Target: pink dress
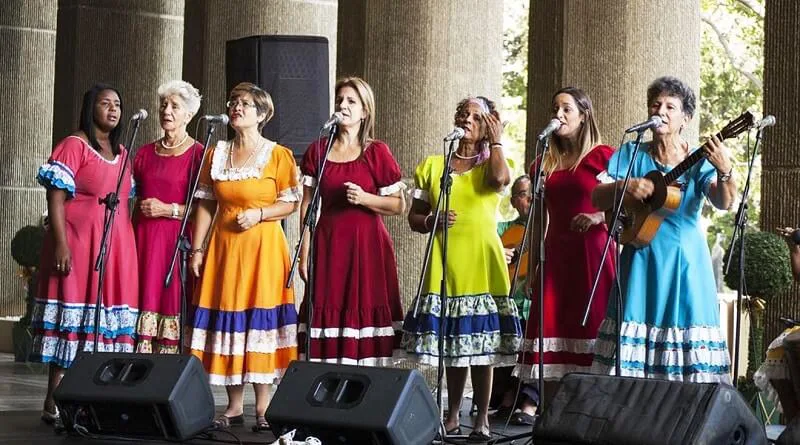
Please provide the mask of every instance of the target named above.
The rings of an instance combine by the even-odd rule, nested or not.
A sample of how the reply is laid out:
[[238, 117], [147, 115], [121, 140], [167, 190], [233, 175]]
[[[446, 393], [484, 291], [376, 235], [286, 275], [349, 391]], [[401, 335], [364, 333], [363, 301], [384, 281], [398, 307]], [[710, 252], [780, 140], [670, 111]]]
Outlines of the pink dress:
[[[64, 204], [66, 238], [71, 253], [72, 269], [66, 277], [56, 272], [53, 267], [54, 243], [51, 230], [46, 237], [42, 252], [39, 289], [32, 315], [33, 343], [31, 359], [68, 368], [79, 350], [92, 351], [94, 338], [94, 311], [100, 275], [94, 269], [103, 231], [105, 207], [97, 202], [115, 189], [119, 172], [123, 165], [124, 151], [112, 161], [106, 160], [82, 139], [75, 136], [68, 136], [55, 147], [47, 163], [40, 167], [37, 179], [45, 188], [66, 190], [68, 197]], [[138, 314], [138, 278], [134, 238], [127, 203], [131, 188], [131, 174], [128, 168], [125, 173], [120, 193], [122, 201], [117, 210], [108, 248], [100, 320], [100, 332], [98, 350], [102, 352], [132, 352], [134, 347], [133, 337]]]
[[[164, 288], [164, 280], [178, 235], [182, 220], [168, 217], [148, 218], [136, 211], [134, 224], [138, 256], [140, 317], [137, 326], [137, 340], [136, 351], [146, 353], [178, 353], [180, 319], [180, 254], [173, 268], [173, 278], [168, 288]], [[202, 157], [203, 145], [197, 142], [179, 156], [163, 156], [156, 153], [156, 143], [147, 144], [138, 150], [133, 165], [133, 173], [136, 184], [136, 194], [138, 199], [156, 198], [165, 203], [184, 204], [190, 180], [199, 167]], [[190, 277], [187, 286], [187, 302], [191, 304], [191, 293], [193, 282]], [[188, 225], [185, 231], [188, 235], [192, 231]]]
[[[366, 148], [358, 159], [348, 162], [327, 161], [321, 185], [321, 215], [317, 224], [314, 248], [316, 260], [314, 272], [315, 296], [311, 326], [311, 343], [310, 360], [315, 361], [359, 365], [382, 366], [391, 365], [394, 350], [399, 347], [403, 317], [394, 248], [381, 216], [366, 207], [350, 204], [346, 198], [344, 182], [359, 184], [365, 192], [385, 196], [398, 192], [406, 188], [401, 181], [401, 170], [385, 143], [375, 140]], [[318, 166], [325, 153], [326, 140], [321, 140], [312, 144], [307, 150], [301, 163], [304, 185], [313, 187], [317, 185]], [[307, 301], [301, 304], [300, 347], [304, 348], [307, 314]]]

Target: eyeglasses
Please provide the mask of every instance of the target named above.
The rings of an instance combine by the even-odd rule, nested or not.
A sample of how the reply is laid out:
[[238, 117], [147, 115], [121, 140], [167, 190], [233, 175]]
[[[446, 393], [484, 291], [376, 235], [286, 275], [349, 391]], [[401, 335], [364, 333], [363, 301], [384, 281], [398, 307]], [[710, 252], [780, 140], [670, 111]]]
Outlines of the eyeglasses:
[[528, 190], [524, 190], [516, 192], [510, 195], [512, 196], [510, 197], [515, 198], [526, 197], [531, 195], [531, 192]]
[[229, 109], [235, 108], [236, 106], [241, 105], [244, 109], [252, 107], [255, 108], [256, 106], [254, 103], [246, 101], [237, 100], [233, 100], [231, 101], [227, 101], [225, 106]]

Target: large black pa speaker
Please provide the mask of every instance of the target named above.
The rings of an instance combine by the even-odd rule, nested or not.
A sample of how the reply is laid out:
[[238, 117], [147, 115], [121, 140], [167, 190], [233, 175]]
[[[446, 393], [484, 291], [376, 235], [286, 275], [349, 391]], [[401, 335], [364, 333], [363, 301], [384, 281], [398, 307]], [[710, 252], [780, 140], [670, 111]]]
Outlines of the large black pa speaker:
[[297, 158], [301, 157], [308, 145], [319, 137], [320, 128], [328, 118], [330, 109], [329, 94], [329, 60], [328, 41], [326, 37], [272, 35], [268, 36], [252, 36], [226, 42], [225, 72], [227, 89], [226, 94], [239, 82], [251, 82], [266, 90], [272, 97], [275, 108], [275, 114], [262, 131], [263, 136], [291, 149]]
[[275, 393], [266, 412], [266, 417], [276, 436], [287, 430], [297, 429], [301, 439], [309, 435], [316, 437], [326, 444], [399, 445], [429, 445], [436, 434], [439, 422], [438, 410], [422, 375], [416, 370], [389, 368], [365, 367], [294, 361], [290, 365]]
[[196, 357], [187, 355], [105, 353], [79, 353], [54, 393], [54, 398], [59, 409], [65, 427], [69, 432], [81, 427], [94, 434], [105, 434], [176, 440], [185, 440], [208, 428], [212, 424], [215, 412], [214, 401], [204, 368]]
[[718, 383], [687, 383], [662, 380], [580, 374], [569, 374], [562, 379], [560, 386], [549, 406], [538, 420], [534, 430], [535, 445], [574, 444], [657, 445], [761, 445], [767, 443], [764, 427], [759, 422], [739, 393], [730, 385]]

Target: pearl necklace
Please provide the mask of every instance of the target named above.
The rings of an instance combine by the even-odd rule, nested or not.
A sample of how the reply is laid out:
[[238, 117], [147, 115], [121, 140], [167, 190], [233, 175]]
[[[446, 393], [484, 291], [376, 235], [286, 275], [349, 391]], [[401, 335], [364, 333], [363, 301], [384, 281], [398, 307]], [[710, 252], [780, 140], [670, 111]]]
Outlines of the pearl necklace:
[[174, 149], [181, 146], [185, 143], [189, 136], [187, 131], [184, 137], [180, 142], [175, 145], [169, 146], [165, 143], [164, 137], [161, 138], [160, 143], [163, 149], [168, 150]]
[[472, 156], [463, 156], [461, 155], [456, 151], [453, 153], [457, 158], [465, 160], [469, 160], [477, 158], [480, 154], [480, 152]]

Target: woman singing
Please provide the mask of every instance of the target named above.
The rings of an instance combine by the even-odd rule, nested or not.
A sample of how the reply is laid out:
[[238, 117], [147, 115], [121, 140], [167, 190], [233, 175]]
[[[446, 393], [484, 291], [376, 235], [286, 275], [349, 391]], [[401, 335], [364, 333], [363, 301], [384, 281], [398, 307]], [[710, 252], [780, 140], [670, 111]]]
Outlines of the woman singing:
[[33, 311], [31, 324], [33, 331], [32, 360], [50, 364], [47, 394], [41, 419], [51, 424], [59, 417], [52, 394], [79, 351], [92, 351], [95, 338], [94, 316], [100, 276], [95, 270], [95, 261], [100, 248], [104, 225], [105, 208], [98, 200], [116, 191], [118, 176], [123, 172], [120, 194], [123, 203], [118, 206], [107, 246], [100, 313], [98, 352], [134, 352], [133, 337], [138, 314], [138, 279], [135, 244], [128, 209], [124, 204], [131, 191], [131, 174], [126, 161], [125, 148], [120, 145], [121, 131], [122, 102], [119, 92], [110, 85], [96, 84], [84, 94], [78, 130], [57, 144], [47, 162], [40, 167], [36, 180], [46, 188], [50, 226], [43, 246], [38, 294]]
[[[614, 275], [613, 257], [609, 257], [604, 264], [586, 325], [582, 327], [582, 319], [600, 262], [607, 235], [604, 214], [592, 205], [591, 195], [613, 152], [613, 148], [603, 145], [591, 100], [583, 90], [573, 87], [566, 87], [556, 92], [552, 99], [552, 116], [562, 124], [550, 137], [550, 149], [543, 155], [541, 171], [544, 176], [545, 204], [536, 207], [530, 239], [531, 257], [529, 275], [535, 278], [528, 283], [532, 291], [532, 306], [526, 331], [523, 360], [514, 371], [523, 379], [538, 379], [539, 348], [538, 339], [539, 329], [543, 327], [545, 397], [552, 397], [558, 381], [569, 372], [590, 372], [594, 353], [594, 345], [600, 324], [603, 320]], [[539, 281], [540, 211], [545, 215], [545, 239], [544, 296], [543, 300], [544, 326], [539, 325]], [[518, 416], [532, 424], [532, 408], [523, 405], [523, 414]], [[537, 168], [535, 163], [530, 172], [532, 178]]]
[[[159, 120], [164, 133], [163, 137], [138, 149], [133, 166], [138, 202], [134, 217], [140, 277], [140, 316], [137, 326], [137, 352], [150, 353], [179, 353], [180, 301], [180, 279], [178, 262], [173, 266], [174, 278], [167, 289], [163, 286], [185, 210], [184, 203], [187, 191], [201, 161], [203, 146], [189, 136], [186, 126], [199, 109], [201, 98], [197, 89], [187, 82], [176, 80], [165, 83], [157, 89], [160, 101]], [[187, 282], [187, 292], [191, 291], [191, 284]]]
[[[653, 141], [643, 144], [633, 166], [631, 179], [624, 200], [644, 200], [653, 194], [654, 183], [642, 176], [652, 171], [668, 172], [696, 150], [704, 150], [706, 157], [683, 174], [676, 182], [682, 192], [682, 199], [676, 212], [666, 217], [652, 241], [643, 247], [627, 246], [623, 249], [619, 271], [624, 299], [620, 358], [622, 375], [629, 376], [693, 382], [729, 382], [730, 356], [720, 325], [716, 287], [709, 250], [698, 222], [704, 201], [708, 199], [718, 209], [728, 209], [734, 200], [736, 187], [729, 153], [717, 137], [712, 138], [700, 148], [692, 149], [680, 134], [688, 125], [695, 111], [695, 94], [685, 83], [675, 77], [662, 77], [655, 80], [647, 89], [648, 114], [661, 117], [663, 124], [652, 130]], [[634, 143], [630, 142], [623, 145], [609, 160], [606, 183], [597, 186], [591, 196], [595, 207], [606, 210], [612, 207], [615, 193], [620, 191], [631, 157]], [[602, 373], [614, 372], [616, 352], [615, 302], [610, 300], [607, 318], [600, 325], [593, 370]]]
[[[450, 163], [452, 174], [451, 209], [449, 213], [441, 212], [437, 229], [441, 230], [444, 224], [448, 225], [446, 330], [443, 361], [446, 371], [449, 410], [444, 425], [447, 434], [460, 434], [459, 412], [468, 370], [471, 374], [477, 413], [469, 441], [484, 442], [490, 439], [488, 410], [493, 372], [492, 366], [514, 366], [520, 341], [521, 331], [517, 307], [509, 297], [510, 285], [503, 247], [497, 232], [496, 210], [500, 200], [500, 192], [510, 183], [510, 174], [500, 141], [502, 125], [494, 103], [483, 97], [470, 97], [458, 103], [455, 115], [455, 125], [466, 130]], [[439, 360], [438, 338], [441, 324], [442, 237], [440, 231], [436, 237], [420, 300], [418, 314], [409, 311], [404, 324], [403, 345], [412, 358], [425, 365], [437, 365]], [[440, 180], [445, 168], [445, 158], [439, 154], [425, 159], [416, 169], [414, 198], [408, 218], [411, 229], [421, 234], [432, 231], [434, 214], [440, 190]]]
[[[256, 429], [268, 429], [265, 417], [271, 384], [278, 382], [290, 361], [297, 358], [296, 337], [297, 318], [293, 289], [285, 287], [290, 265], [287, 242], [279, 221], [296, 211], [300, 200], [295, 161], [290, 150], [262, 137], [260, 131], [274, 114], [271, 95], [252, 83], [240, 83], [229, 93], [228, 113], [235, 135], [232, 141], [221, 141], [207, 154], [196, 196], [200, 199], [196, 213], [191, 264], [194, 275], [201, 278], [194, 301], [196, 306], [191, 341], [192, 353], [204, 363], [211, 385], [225, 385], [228, 397], [227, 409], [215, 422], [218, 429], [243, 424], [243, 384], [252, 383], [255, 391]], [[211, 230], [207, 251], [203, 247], [203, 241]]]
[[[403, 214], [405, 206], [400, 168], [386, 143], [374, 138], [375, 102], [372, 90], [364, 80], [356, 77], [340, 79], [335, 86], [335, 108], [343, 117], [326, 163], [322, 179], [318, 181], [321, 163], [324, 158], [327, 139], [318, 140], [307, 149], [302, 162], [303, 181], [305, 188], [301, 210], [301, 220], [305, 217], [315, 187], [321, 187], [322, 207], [314, 239], [313, 293], [314, 297], [310, 329], [306, 329], [308, 302], [304, 301], [301, 310], [301, 331], [311, 335], [310, 361], [376, 366], [390, 366], [394, 350], [399, 346], [402, 311], [394, 248], [381, 216]], [[309, 255], [307, 235], [302, 251], [300, 273], [306, 280]], [[301, 334], [301, 348], [306, 344]]]

